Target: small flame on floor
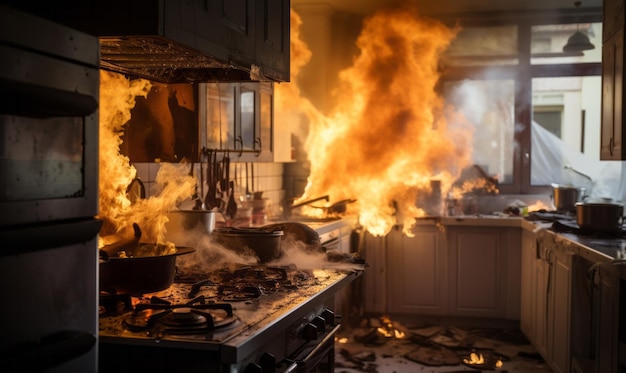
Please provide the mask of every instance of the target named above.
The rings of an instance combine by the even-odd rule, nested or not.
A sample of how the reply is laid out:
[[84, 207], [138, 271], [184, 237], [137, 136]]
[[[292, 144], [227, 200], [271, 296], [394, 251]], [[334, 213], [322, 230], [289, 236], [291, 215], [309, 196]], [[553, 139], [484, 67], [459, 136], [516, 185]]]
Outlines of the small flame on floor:
[[478, 365], [482, 365], [485, 363], [484, 358], [482, 354], [471, 353], [470, 355], [470, 359], [463, 359], [463, 361], [467, 364]]
[[389, 338], [402, 339], [406, 338], [406, 333], [403, 331], [398, 329], [391, 320], [391, 319], [383, 315], [380, 319], [382, 326], [378, 327], [377, 330], [382, 336]]

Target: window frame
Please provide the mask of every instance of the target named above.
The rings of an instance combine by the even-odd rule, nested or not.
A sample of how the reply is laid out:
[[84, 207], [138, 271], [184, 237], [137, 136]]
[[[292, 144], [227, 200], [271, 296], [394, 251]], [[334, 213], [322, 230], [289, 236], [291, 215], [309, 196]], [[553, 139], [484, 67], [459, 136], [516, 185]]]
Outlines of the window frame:
[[[531, 30], [533, 26], [553, 24], [570, 24], [580, 22], [602, 22], [602, 8], [586, 8], [577, 14], [572, 10], [567, 10], [543, 12], [525, 12], [518, 14], [489, 15], [481, 14], [475, 14], [453, 15], [439, 20], [450, 25], [458, 25], [462, 27], [483, 26], [512, 25], [517, 26], [518, 47], [518, 65], [505, 65], [489, 66], [488, 78], [493, 80], [504, 79], [512, 79], [515, 83], [515, 97], [514, 122], [521, 125], [522, 131], [515, 131], [515, 142], [520, 145], [515, 147], [513, 158], [513, 183], [498, 185], [500, 194], [541, 194], [550, 193], [550, 185], [531, 185], [531, 131], [532, 109], [532, 78], [595, 76], [602, 76], [602, 63], [550, 64], [532, 65], [530, 49], [531, 43]], [[466, 79], [487, 79], [487, 72], [484, 66], [477, 66], [459, 67], [450, 66], [441, 70], [440, 84], [450, 81], [456, 81]]]

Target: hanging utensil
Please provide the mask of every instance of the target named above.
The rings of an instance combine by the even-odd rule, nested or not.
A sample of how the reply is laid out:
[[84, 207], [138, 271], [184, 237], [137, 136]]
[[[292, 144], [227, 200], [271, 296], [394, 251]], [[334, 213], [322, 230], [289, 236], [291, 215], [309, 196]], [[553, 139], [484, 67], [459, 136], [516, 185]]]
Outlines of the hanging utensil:
[[228, 202], [226, 208], [226, 214], [232, 219], [234, 219], [236, 215], [237, 211], [237, 205], [234, 198], [234, 182], [230, 180], [229, 185], [229, 190], [230, 188]]
[[249, 200], [252, 196], [252, 195], [249, 188], [249, 171], [248, 162], [245, 163], [246, 170], [245, 179], [246, 177], [245, 188], [246, 186], [245, 196], [246, 200]]

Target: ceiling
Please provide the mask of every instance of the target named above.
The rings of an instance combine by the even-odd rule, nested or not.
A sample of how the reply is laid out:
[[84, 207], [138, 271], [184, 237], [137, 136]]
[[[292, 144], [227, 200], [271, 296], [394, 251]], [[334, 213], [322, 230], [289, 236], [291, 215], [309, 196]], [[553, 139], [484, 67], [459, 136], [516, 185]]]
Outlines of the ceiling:
[[[574, 0], [325, 0], [291, 0], [291, 5], [310, 4], [325, 4], [330, 5], [337, 10], [366, 15], [381, 7], [408, 2], [417, 6], [418, 11], [425, 15], [430, 15], [475, 12], [498, 12], [521, 11], [543, 10], [574, 9]], [[602, 8], [602, 0], [585, 0], [581, 2], [581, 8]]]

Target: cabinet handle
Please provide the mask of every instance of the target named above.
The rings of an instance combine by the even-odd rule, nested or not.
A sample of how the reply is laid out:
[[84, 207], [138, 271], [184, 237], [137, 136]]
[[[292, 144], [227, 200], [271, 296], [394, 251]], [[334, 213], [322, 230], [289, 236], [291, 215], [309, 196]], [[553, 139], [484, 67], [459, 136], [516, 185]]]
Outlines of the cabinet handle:
[[[256, 157], [259, 157], [261, 153], [262, 147], [261, 139], [258, 137], [256, 137], [254, 141], [254, 149], [256, 152]], [[257, 145], [258, 143], [258, 147], [257, 149]]]
[[614, 139], [612, 136], [609, 141], [609, 153], [612, 157], [613, 155], [613, 149], [614, 143]]

